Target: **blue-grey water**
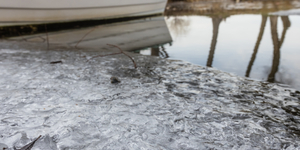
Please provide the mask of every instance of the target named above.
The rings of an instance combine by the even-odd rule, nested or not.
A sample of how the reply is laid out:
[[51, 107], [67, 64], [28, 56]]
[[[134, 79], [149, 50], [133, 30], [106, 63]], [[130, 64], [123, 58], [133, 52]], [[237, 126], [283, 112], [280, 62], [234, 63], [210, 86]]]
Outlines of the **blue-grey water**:
[[[287, 84], [295, 88], [300, 89], [300, 65], [299, 52], [300, 44], [300, 16], [286, 16], [290, 24], [285, 28], [284, 23], [280, 16], [270, 17], [266, 17], [266, 22], [260, 43], [256, 51], [254, 51], [259, 35], [263, 19], [263, 15], [235, 15], [225, 19], [220, 19], [218, 26], [218, 32], [214, 50], [212, 50], [213, 36], [213, 18], [202, 16], [187, 16], [165, 17], [167, 25], [173, 40], [172, 45], [167, 44], [159, 48], [161, 52], [160, 56], [165, 57], [166, 52], [168, 59], [178, 59], [187, 61], [196, 64], [204, 66], [210, 66], [228, 72], [234, 73], [240, 76], [247, 76], [251, 78], [267, 81], [273, 77], [276, 79], [269, 81]], [[283, 40], [279, 50], [276, 50], [272, 39], [275, 35], [271, 33], [272, 27], [270, 21], [271, 18], [276, 19], [277, 28], [272, 28], [277, 32], [277, 37], [278, 41]], [[155, 55], [156, 54], [150, 51], [156, 51], [150, 48], [139, 52], [142, 54], [149, 55]], [[276, 72], [271, 74], [273, 68], [278, 68]], [[255, 56], [252, 63], [250, 62], [254, 54]], [[280, 57], [274, 59], [274, 54]]]

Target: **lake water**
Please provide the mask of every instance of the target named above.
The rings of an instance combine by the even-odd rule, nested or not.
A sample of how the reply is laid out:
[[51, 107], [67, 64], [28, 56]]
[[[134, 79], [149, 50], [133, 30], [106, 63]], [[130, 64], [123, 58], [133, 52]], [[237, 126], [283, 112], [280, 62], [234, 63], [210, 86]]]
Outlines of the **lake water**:
[[[277, 16], [247, 15], [235, 15], [228, 18], [213, 18], [202, 16], [190, 16], [164, 17], [173, 40], [172, 44], [160, 47], [161, 51], [160, 56], [172, 59], [178, 59], [183, 60], [204, 66], [214, 67], [221, 70], [256, 79], [287, 84], [300, 90], [300, 65], [300, 48], [300, 16], [289, 16], [281, 17]], [[155, 55], [155, 48], [151, 48], [140, 51], [141, 54], [150, 55]], [[271, 19], [273, 22], [271, 27]]]

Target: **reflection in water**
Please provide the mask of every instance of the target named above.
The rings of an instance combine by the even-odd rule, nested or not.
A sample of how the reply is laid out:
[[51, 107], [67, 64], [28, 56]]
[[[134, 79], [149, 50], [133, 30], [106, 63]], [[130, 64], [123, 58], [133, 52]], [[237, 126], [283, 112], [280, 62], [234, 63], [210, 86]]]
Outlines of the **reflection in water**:
[[207, 64], [205, 64], [209, 67], [212, 67], [213, 59], [215, 51], [217, 40], [219, 30], [219, 26], [222, 20], [222, 18], [220, 17], [214, 17], [212, 18], [213, 28], [213, 35], [211, 44], [209, 54], [209, 56], [207, 60]]
[[172, 33], [175, 37], [182, 36], [188, 33], [189, 29], [190, 21], [188, 18], [176, 17], [167, 17], [166, 21], [168, 22], [168, 27]]
[[[119, 22], [111, 24], [103, 24], [82, 28], [71, 29], [67, 29], [59, 31], [50, 32], [46, 34], [44, 33], [36, 33], [28, 35], [9, 37], [8, 40], [18, 40], [30, 42], [34, 42], [43, 43], [47, 44], [49, 41], [50, 47], [53, 45], [65, 46], [68, 47], [86, 49], [93, 49], [97, 50], [102, 49], [106, 49], [108, 44], [112, 44], [120, 46], [123, 50], [128, 51], [132, 51], [165, 44], [173, 41], [171, 37], [167, 26], [163, 16], [159, 16], [157, 17], [148, 18], [144, 18], [141, 20], [136, 20], [124, 22]], [[95, 23], [91, 23], [92, 25]], [[48, 28], [52, 26], [48, 26]]]
[[169, 58], [169, 55], [165, 49], [164, 45], [160, 45], [156, 46], [151, 46], [153, 47], [146, 49], [133, 51], [136, 53], [143, 54], [141, 55], [146, 55], [155, 56], [163, 58]]
[[151, 50], [151, 56], [159, 56], [159, 47], [152, 47]]
[[228, 0], [211, 1], [205, 0], [207, 1], [191, 2], [184, 3], [180, 2], [176, 2], [173, 0], [175, 2], [168, 3], [167, 7], [166, 8], [165, 13], [167, 16], [190, 15], [196, 15], [213, 16], [222, 14], [223, 15], [249, 14], [266, 14], [280, 10], [287, 10], [300, 7], [300, 1], [298, 0], [259, 0], [243, 1], [245, 0], [240, 1]]
[[[270, 82], [276, 82], [275, 80], [275, 76], [278, 71], [278, 69], [280, 62], [280, 49], [284, 41], [287, 30], [291, 25], [290, 21], [288, 16], [282, 16], [281, 19], [282, 20], [284, 29], [283, 29], [280, 41], [278, 36], [277, 29], [278, 16], [270, 16], [271, 30], [272, 40], [274, 49], [273, 54], [273, 61], [270, 73], [269, 74], [267, 81]], [[209, 54], [206, 65], [208, 67], [212, 67], [212, 65], [216, 47], [218, 34], [219, 30], [219, 26], [223, 18], [219, 17], [212, 17], [213, 29], [213, 37], [211, 43]], [[268, 16], [262, 15], [262, 20], [260, 28], [260, 30], [254, 50], [247, 68], [246, 75], [244, 76], [249, 77], [250, 73], [256, 57], [261, 40], [263, 36], [264, 31]], [[276, 81], [279, 82], [281, 81]]]
[[151, 56], [158, 56], [162, 58], [169, 58], [169, 56], [167, 52], [165, 50], [164, 46], [159, 46], [161, 47], [152, 47], [151, 50]]
[[279, 41], [277, 29], [278, 16], [272, 16], [270, 17], [271, 27], [271, 31], [273, 44], [274, 48], [273, 57], [273, 62], [271, 71], [268, 77], [268, 81], [271, 82], [275, 82], [275, 75], [278, 70], [278, 69], [280, 62], [280, 49], [284, 41], [285, 35], [287, 30], [290, 26], [291, 25], [288, 17], [287, 16], [283, 17], [282, 16], [283, 27], [284, 27], [280, 41]]
[[247, 68], [246, 75], [244, 76], [249, 77], [251, 70], [252, 67], [257, 54], [260, 43], [263, 36], [264, 31], [267, 19], [267, 16], [262, 15], [262, 20], [260, 30], [259, 35], [257, 39], [253, 53], [251, 57], [251, 59]]
[[281, 46], [282, 45], [285, 38], [286, 33], [287, 29], [291, 26], [291, 23], [288, 16], [281, 16], [281, 18], [283, 25], [284, 28], [281, 36], [280, 43], [280, 48]]
[[275, 80], [275, 75], [278, 70], [278, 68], [280, 61], [280, 45], [278, 36], [277, 27], [278, 17], [276, 16], [271, 16], [270, 18], [271, 28], [272, 40], [274, 49], [273, 56], [273, 61], [270, 74], [269, 75], [267, 80], [270, 82], [274, 82]]
[[[280, 53], [287, 31], [291, 25], [290, 18], [287, 16], [268, 16], [273, 12], [284, 10], [296, 9], [300, 7], [300, 1], [294, 0], [274, 0], [256, 1], [234, 0], [228, 0], [209, 2], [211, 1], [183, 2], [179, 2], [175, 1], [168, 4], [165, 11], [165, 15], [173, 20], [167, 21], [170, 31], [176, 37], [180, 33], [184, 33], [187, 29], [197, 31], [198, 35], [192, 32], [190, 33], [186, 32], [185, 35], [192, 35], [184, 41], [174, 41], [174, 47], [170, 48], [171, 50], [167, 47], [167, 51], [171, 58], [184, 59], [201, 65], [212, 66], [248, 77], [252, 77], [266, 80], [270, 82], [277, 82], [291, 84], [291, 77], [295, 74], [295, 70], [291, 75], [287, 75], [291, 70], [282, 72], [282, 68], [293, 69], [288, 67], [286, 62], [291, 62], [296, 60], [289, 60], [292, 54], [287, 52], [296, 49], [290, 43], [285, 45], [284, 50], [285, 50], [284, 57]], [[255, 25], [245, 19], [240, 19], [249, 23], [246, 25], [236, 25], [242, 23], [237, 20], [233, 23], [225, 24], [221, 32], [219, 29], [220, 23], [225, 19], [238, 14], [259, 14], [262, 18], [260, 22], [260, 28], [257, 35], [255, 35], [255, 44], [253, 47], [247, 44], [251, 41], [254, 31], [251, 27]], [[212, 38], [210, 42], [209, 51], [205, 51], [209, 45], [206, 40], [211, 35], [204, 31], [211, 27], [202, 19], [196, 19], [196, 16], [203, 16], [211, 18], [212, 22]], [[267, 64], [270, 47], [272, 50], [272, 63], [270, 68], [265, 73], [261, 64]], [[248, 60], [245, 65], [243, 64], [236, 65], [235, 60], [244, 61], [249, 47], [252, 47]], [[282, 25], [277, 25], [279, 17], [283, 25], [282, 33], [278, 35], [277, 28]], [[201, 59], [194, 58], [194, 54], [199, 52], [199, 46], [201, 46]], [[189, 47], [192, 54], [185, 54], [181, 48]], [[190, 20], [188, 24], [184, 24], [182, 20]], [[267, 21], [270, 22], [270, 28], [266, 28]], [[300, 88], [300, 80], [293, 78], [299, 82], [297, 86]], [[220, 45], [216, 53], [217, 43]], [[266, 31], [272, 33], [263, 35]], [[205, 39], [201, 41], [195, 38], [201, 38]], [[267, 37], [269, 40], [263, 40], [263, 37]], [[224, 58], [230, 55], [232, 55], [232, 58]], [[284, 64], [279, 63], [283, 59]], [[292, 39], [287, 42], [294, 42]], [[178, 42], [183, 44], [178, 46]], [[297, 30], [297, 26], [293, 30]], [[229, 29], [233, 29], [229, 33]], [[236, 39], [236, 36], [241, 37]], [[218, 35], [219, 32], [223, 34]], [[249, 35], [244, 36], [245, 33]], [[223, 62], [225, 59], [226, 63]], [[264, 43], [271, 42], [267, 44]]]

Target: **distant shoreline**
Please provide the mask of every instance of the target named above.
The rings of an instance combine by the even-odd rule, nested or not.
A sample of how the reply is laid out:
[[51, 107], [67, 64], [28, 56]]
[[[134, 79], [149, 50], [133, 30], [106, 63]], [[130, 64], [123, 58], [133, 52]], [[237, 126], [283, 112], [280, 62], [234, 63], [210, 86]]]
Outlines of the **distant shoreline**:
[[220, 16], [227, 17], [231, 15], [244, 14], [260, 14], [267, 15], [274, 12], [283, 11], [294, 9], [300, 9], [300, 1], [296, 0], [209, 0], [211, 1], [205, 0], [168, 0], [164, 15], [169, 16], [195, 15], [214, 16]]
[[[250, 2], [265, 1], [283, 1], [281, 0], [168, 0], [168, 2], [223, 2], [227, 1], [228, 3], [228, 1], [237, 2]], [[286, 0], [288, 1], [290, 0]]]

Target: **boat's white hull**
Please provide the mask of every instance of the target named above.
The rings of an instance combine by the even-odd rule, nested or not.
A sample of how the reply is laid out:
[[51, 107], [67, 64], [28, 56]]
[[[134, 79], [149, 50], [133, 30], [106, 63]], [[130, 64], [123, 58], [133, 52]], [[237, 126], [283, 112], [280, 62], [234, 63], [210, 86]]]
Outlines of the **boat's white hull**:
[[[59, 22], [96, 19], [105, 19], [125, 17], [136, 16], [149, 15], [158, 13], [162, 13], [164, 9], [166, 4], [166, 0], [149, 0], [141, 2], [134, 0], [128, 0], [123, 2], [116, 0], [110, 0], [110, 2], [98, 0], [90, 0], [90, 3], [85, 5], [82, 4], [81, 7], [79, 4], [67, 5], [67, 2], [74, 3], [80, 0], [63, 0], [64, 3], [56, 2], [62, 5], [52, 5], [48, 2], [56, 3], [48, 0], [39, 0], [44, 1], [43, 6], [42, 3], [38, 5], [36, 0], [22, 0], [24, 6], [20, 5], [16, 5], [15, 8], [12, 2], [11, 4], [6, 0], [0, 0], [0, 22], [3, 25], [18, 24], [22, 24], [30, 22], [32, 23], [49, 22]], [[30, 2], [36, 5], [29, 5], [24, 3], [25, 1]], [[18, 3], [16, 0], [8, 0], [11, 1], [15, 1]], [[44, 3], [49, 3], [48, 6]], [[7, 5], [4, 4], [7, 3]]]

